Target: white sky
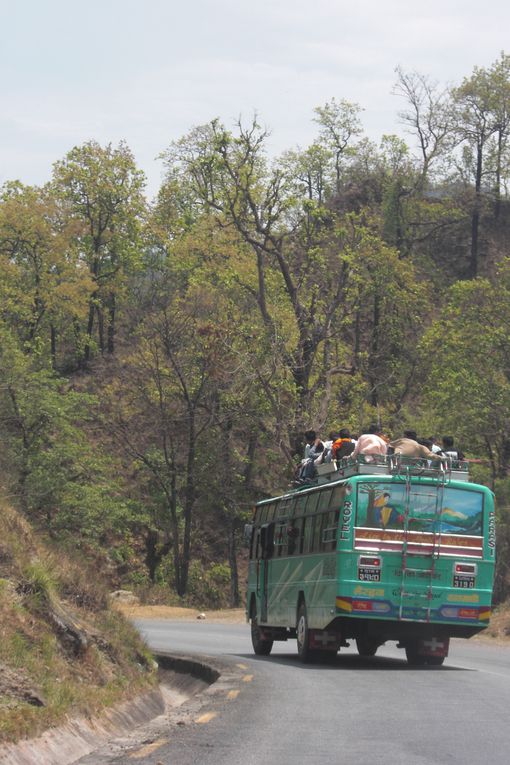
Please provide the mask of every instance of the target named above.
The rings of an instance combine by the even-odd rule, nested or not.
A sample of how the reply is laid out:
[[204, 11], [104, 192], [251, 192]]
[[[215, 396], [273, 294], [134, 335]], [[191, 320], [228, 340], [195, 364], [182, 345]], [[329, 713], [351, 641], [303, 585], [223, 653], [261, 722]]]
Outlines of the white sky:
[[249, 120], [256, 110], [262, 124], [271, 129], [271, 148], [275, 153], [311, 142], [316, 134], [312, 110], [333, 97], [358, 102], [365, 110], [362, 117], [366, 133], [377, 142], [383, 133], [402, 132], [396, 116], [402, 102], [391, 94], [396, 65], [428, 75], [444, 84], [459, 82], [477, 66], [490, 66], [503, 50], [510, 54], [510, 2], [506, 0], [427, 0], [151, 0], [0, 0], [0, 183], [17, 178], [32, 185], [49, 181], [52, 164], [74, 146], [93, 138], [103, 144], [125, 139], [148, 178], [148, 194], [155, 194], [161, 180], [162, 164], [157, 155], [192, 127], [219, 116], [229, 127], [239, 115]]

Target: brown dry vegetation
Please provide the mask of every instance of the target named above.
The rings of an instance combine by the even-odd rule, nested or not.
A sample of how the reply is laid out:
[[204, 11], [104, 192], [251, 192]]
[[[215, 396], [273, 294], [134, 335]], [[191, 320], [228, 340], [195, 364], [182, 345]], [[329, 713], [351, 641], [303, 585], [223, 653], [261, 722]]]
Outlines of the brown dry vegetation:
[[506, 602], [494, 610], [492, 614], [489, 626], [477, 637], [480, 639], [484, 639], [493, 640], [499, 642], [510, 642], [510, 603]]
[[203, 611], [191, 608], [167, 606], [165, 605], [137, 605], [121, 603], [117, 603], [114, 607], [130, 619], [167, 619], [183, 621], [192, 621], [203, 618], [207, 621], [215, 623], [245, 623], [246, 621], [244, 608]]
[[93, 715], [106, 706], [139, 693], [155, 681], [151, 657], [132, 627], [120, 614], [109, 608], [105, 592], [92, 572], [86, 572], [60, 554], [58, 558], [36, 539], [26, 521], [3, 501], [0, 510], [0, 743], [34, 735], [60, 722], [67, 715]]

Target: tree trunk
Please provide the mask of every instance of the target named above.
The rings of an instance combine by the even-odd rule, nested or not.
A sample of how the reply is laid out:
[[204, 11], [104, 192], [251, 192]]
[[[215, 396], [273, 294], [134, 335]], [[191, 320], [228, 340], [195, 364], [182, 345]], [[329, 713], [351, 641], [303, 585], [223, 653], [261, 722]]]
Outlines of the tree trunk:
[[110, 293], [109, 297], [108, 314], [107, 343], [107, 350], [109, 354], [114, 354], [115, 336], [115, 327], [116, 305], [116, 299], [114, 293]]
[[240, 606], [239, 582], [236, 549], [236, 520], [232, 519], [229, 531], [228, 544], [228, 556], [231, 575], [230, 584], [230, 606], [236, 608]]
[[98, 324], [98, 328], [99, 346], [101, 354], [104, 354], [105, 347], [104, 336], [104, 316], [102, 307], [98, 306], [97, 309]]
[[370, 402], [373, 407], [377, 407], [379, 403], [378, 396], [378, 385], [379, 383], [377, 371], [377, 367], [379, 352], [380, 315], [380, 298], [375, 294], [373, 310], [373, 317], [372, 336], [369, 363], [369, 371], [368, 375], [371, 387], [370, 394]]
[[482, 144], [479, 144], [477, 151], [477, 161], [475, 183], [475, 198], [471, 221], [471, 240], [470, 261], [468, 275], [469, 278], [476, 278], [478, 271], [479, 241], [480, 210], [481, 202], [481, 189], [483, 158], [483, 153]]
[[84, 362], [86, 363], [90, 360], [91, 350], [91, 341], [94, 323], [95, 306], [93, 301], [94, 297], [93, 295], [89, 308], [89, 314], [88, 318], [86, 334], [86, 338], [83, 357]]
[[50, 345], [51, 365], [53, 370], [56, 370], [57, 366], [57, 361], [56, 357], [57, 353], [56, 349], [57, 341], [57, 336], [55, 327], [52, 323], [50, 326]]

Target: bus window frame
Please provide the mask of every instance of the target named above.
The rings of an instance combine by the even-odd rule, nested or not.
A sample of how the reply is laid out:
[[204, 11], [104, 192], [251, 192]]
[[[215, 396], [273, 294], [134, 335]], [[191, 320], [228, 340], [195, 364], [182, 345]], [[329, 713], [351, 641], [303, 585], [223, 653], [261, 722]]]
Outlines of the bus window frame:
[[275, 524], [272, 522], [267, 524], [262, 524], [259, 529], [260, 557], [258, 555], [257, 560], [268, 560], [274, 557], [274, 528]]

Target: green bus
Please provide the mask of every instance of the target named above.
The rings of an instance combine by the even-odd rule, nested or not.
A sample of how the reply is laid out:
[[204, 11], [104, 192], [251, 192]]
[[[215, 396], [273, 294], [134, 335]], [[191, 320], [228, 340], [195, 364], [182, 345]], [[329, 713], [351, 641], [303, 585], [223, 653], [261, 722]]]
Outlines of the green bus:
[[434, 463], [395, 456], [349, 460], [323, 467], [317, 483], [256, 504], [253, 520], [244, 531], [250, 549], [246, 609], [255, 654], [269, 655], [274, 642], [296, 638], [298, 655], [305, 662], [335, 653], [353, 639], [360, 655], [372, 657], [385, 641], [397, 641], [397, 646], [404, 649], [409, 663], [440, 665], [448, 654], [450, 637], [469, 637], [484, 629], [489, 622], [495, 561], [495, 514], [493, 494], [487, 487], [469, 482], [468, 463]]

